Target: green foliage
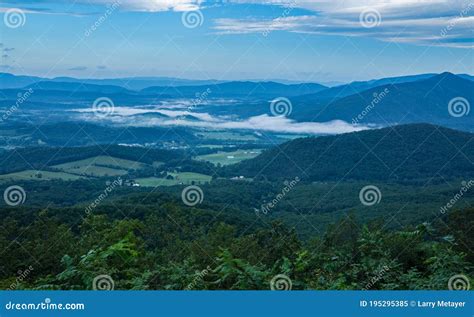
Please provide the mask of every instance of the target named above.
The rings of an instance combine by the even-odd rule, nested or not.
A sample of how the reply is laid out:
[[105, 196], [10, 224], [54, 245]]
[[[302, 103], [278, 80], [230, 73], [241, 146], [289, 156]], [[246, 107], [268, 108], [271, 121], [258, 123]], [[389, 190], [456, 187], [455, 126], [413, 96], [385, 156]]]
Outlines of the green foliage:
[[[167, 161], [183, 159], [185, 156], [181, 152], [152, 149], [148, 149], [140, 147], [132, 147], [112, 145], [106, 146], [74, 147], [59, 147], [55, 148], [43, 147], [35, 147], [21, 148], [0, 153], [0, 174], [20, 171], [34, 168], [39, 169], [43, 169], [47, 166], [57, 165], [99, 156], [109, 156], [124, 160], [135, 161], [148, 164], [151, 164], [156, 161]], [[28, 161], [23, 160], [28, 157]]]
[[[251, 178], [255, 177], [271, 179], [293, 179], [297, 177], [309, 181], [369, 180], [406, 182], [435, 177], [467, 177], [473, 175], [472, 163], [474, 156], [473, 137], [471, 133], [457, 131], [425, 124], [414, 124], [333, 136], [297, 139], [286, 143], [267, 151], [255, 158], [235, 165], [229, 166], [224, 169], [224, 174], [229, 176], [242, 175]], [[454, 160], [453, 153], [458, 153]], [[462, 154], [457, 152], [462, 148]]]
[[[398, 231], [385, 230], [377, 221], [361, 226], [352, 215], [329, 227], [325, 234], [308, 242], [301, 242], [295, 231], [278, 222], [255, 226], [255, 218], [220, 216], [210, 210], [190, 208], [170, 202], [158, 207], [153, 199], [148, 201], [139, 196], [142, 202], [141, 206], [134, 204], [131, 197], [114, 216], [114, 207], [105, 205], [96, 213], [78, 219], [78, 210], [70, 209], [28, 211], [33, 217], [26, 218], [21, 212], [12, 213], [1, 219], [0, 246], [5, 252], [0, 265], [0, 287], [7, 288], [14, 283], [16, 289], [60, 289], [64, 290], [93, 289], [93, 281], [97, 276], [108, 275], [113, 279], [115, 289], [219, 290], [265, 290], [270, 288], [270, 281], [277, 275], [286, 275], [291, 279], [293, 288], [297, 290], [317, 289], [347, 290], [370, 289], [447, 289], [449, 277], [458, 274], [473, 275], [472, 251], [464, 242], [470, 240], [469, 230], [461, 228], [449, 239], [445, 239], [443, 226], [428, 223]], [[473, 209], [454, 212], [444, 220], [455, 223], [461, 219], [472, 219]], [[30, 265], [34, 268], [21, 282], [14, 282], [19, 268], [24, 269]], [[125, 210], [129, 211], [126, 219], [119, 215]], [[70, 211], [70, 217], [63, 217]]]

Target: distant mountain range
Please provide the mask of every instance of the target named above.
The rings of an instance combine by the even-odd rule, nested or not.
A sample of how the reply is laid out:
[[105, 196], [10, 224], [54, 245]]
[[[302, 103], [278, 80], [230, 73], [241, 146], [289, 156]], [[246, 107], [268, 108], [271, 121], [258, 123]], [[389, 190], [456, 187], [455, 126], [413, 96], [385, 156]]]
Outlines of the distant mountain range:
[[51, 95], [51, 93], [45, 93], [44, 91], [70, 92], [70, 94], [85, 93], [122, 94], [176, 98], [196, 98], [197, 95], [206, 94], [210, 97], [235, 97], [244, 98], [265, 97], [274, 98], [282, 96], [293, 96], [317, 93], [329, 87], [314, 83], [292, 83], [240, 81], [189, 80], [163, 77], [143, 77], [115, 79], [79, 79], [67, 77], [59, 77], [51, 79], [47, 79], [31, 76], [18, 76], [6, 73], [0, 73], [0, 89], [4, 90], [13, 89], [31, 89], [40, 90], [42, 94]]
[[221, 83], [225, 81], [209, 80], [193, 80], [165, 77], [137, 77], [105, 79], [83, 79], [68, 77], [44, 78], [32, 76], [27, 76], [15, 75], [8, 73], [0, 73], [0, 85], [1, 89], [20, 88], [40, 82], [74, 83], [78, 83], [95, 85], [118, 86], [130, 90], [140, 90], [154, 86], [168, 86], [172, 87], [194, 85], [204, 85]]
[[[294, 97], [293, 101], [297, 104], [308, 104], [312, 107], [319, 105], [326, 106], [328, 103], [378, 87], [414, 83], [439, 76], [435, 74], [425, 74], [387, 78], [365, 81], [358, 81], [329, 88], [329, 87], [316, 83], [305, 83], [266, 81], [225, 81], [203, 80], [192, 80], [162, 77], [142, 77], [107, 79], [82, 79], [67, 77], [58, 77], [50, 79], [31, 76], [20, 76], [7, 73], [0, 73], [0, 90], [32, 88], [43, 91], [67, 91], [73, 94], [78, 93], [126, 94], [133, 95], [155, 95], [169, 97], [193, 97], [210, 91], [209, 95], [233, 97]], [[474, 81], [474, 77], [466, 74], [461, 74], [456, 77], [470, 81]]]
[[[432, 123], [460, 129], [473, 130], [474, 126], [474, 115], [469, 115], [470, 105], [474, 105], [474, 81], [457, 76], [450, 73], [445, 73], [416, 81], [386, 84], [360, 91], [353, 87], [347, 87], [343, 89], [353, 89], [353, 94], [341, 97], [341, 89], [331, 88], [320, 93], [295, 98], [293, 102], [294, 108], [292, 118], [299, 120], [323, 121], [342, 120], [362, 125], [366, 124], [389, 125], [409, 123]], [[466, 114], [458, 117], [450, 114], [449, 103], [459, 97], [465, 100]]]
[[158, 95], [165, 94], [174, 94], [180, 97], [194, 97], [198, 94], [207, 92], [211, 97], [216, 96], [247, 97], [246, 98], [257, 96], [268, 96], [272, 98], [283, 96], [291, 97], [311, 93], [315, 93], [327, 89], [328, 87], [318, 84], [311, 83], [297, 84], [284, 84], [273, 82], [250, 82], [232, 82], [201, 86], [191, 86], [175, 87], [171, 88], [167, 87], [152, 87], [142, 90], [141, 92], [149, 95], [152, 94]]
[[42, 81], [29, 85], [23, 89], [28, 89], [52, 91], [62, 91], [78, 93], [89, 93], [93, 92], [107, 94], [113, 94], [122, 93], [131, 94], [135, 94], [135, 92], [119, 86], [109, 85], [102, 85], [71, 82]]
[[412, 124], [339, 135], [323, 137], [297, 139], [283, 144], [273, 149], [267, 151], [255, 158], [227, 168], [226, 172], [228, 176], [236, 175], [254, 178], [279, 179], [291, 180], [297, 177], [309, 181], [345, 181], [352, 180], [397, 181], [409, 181], [434, 178], [466, 178], [474, 175], [474, 134], [462, 132], [428, 124]]
[[[341, 97], [382, 85], [389, 84], [395, 84], [416, 81], [429, 78], [437, 75], [433, 73], [377, 79], [366, 81], [356, 81], [349, 84], [343, 84], [339, 82], [318, 83], [302, 82], [280, 79], [268, 80], [264, 81], [260, 80], [234, 81], [226, 80], [195, 80], [167, 77], [132, 77], [101, 79], [86, 79], [67, 77], [44, 78], [35, 76], [16, 75], [9, 73], [0, 73], [0, 89], [19, 89], [33, 84], [43, 82], [66, 83], [72, 83], [88, 85], [113, 86], [117, 86], [129, 90], [140, 91], [152, 87], [171, 87], [194, 86], [207, 86], [225, 83], [270, 83], [288, 85], [290, 86], [295, 85], [316, 85], [319, 87], [331, 88], [327, 90], [326, 94], [318, 94], [319, 97], [327, 95], [333, 97]], [[465, 79], [474, 80], [473, 76], [466, 74], [457, 75]], [[301, 94], [310, 94], [314, 93], [309, 88], [307, 92], [301, 90]], [[59, 85], [55, 88], [65, 89]]]
[[385, 85], [405, 83], [413, 82], [421, 80], [430, 78], [435, 76], [438, 74], [422, 74], [420, 75], [416, 75], [397, 77], [379, 79], [375, 80], [363, 81], [357, 81], [347, 84], [339, 85], [323, 91], [319, 93], [311, 95], [301, 96], [301, 99], [314, 99], [332, 101], [332, 100], [359, 93], [360, 92], [373, 88]]
[[[98, 98], [107, 96], [120, 106], [139, 106], [157, 104], [160, 100], [181, 98], [198, 100], [195, 111], [207, 112], [211, 115], [228, 116], [243, 119], [270, 113], [270, 101], [279, 97], [290, 98], [292, 109], [289, 118], [298, 122], [326, 122], [336, 120], [341, 120], [354, 124], [368, 126], [383, 126], [414, 123], [429, 123], [474, 132], [474, 117], [470, 108], [474, 103], [474, 77], [466, 74], [456, 75], [450, 73], [417, 75], [387, 78], [362, 82], [356, 82], [331, 88], [315, 83], [284, 84], [275, 82], [261, 82], [243, 81], [221, 82], [197, 81], [168, 78], [133, 78], [94, 80], [88, 80], [63, 77], [46, 80], [38, 77], [20, 76], [0, 72], [0, 107], [14, 104], [22, 90], [31, 89], [35, 91], [24, 104], [25, 108], [33, 105], [38, 108], [48, 105], [52, 107], [74, 107], [80, 104], [88, 105]], [[450, 104], [457, 100], [465, 104], [465, 113], [457, 114], [449, 110], [460, 111], [464, 109], [450, 109]], [[217, 107], [213, 99], [229, 100], [228, 104], [221, 102]], [[240, 100], [236, 107], [235, 100]]]

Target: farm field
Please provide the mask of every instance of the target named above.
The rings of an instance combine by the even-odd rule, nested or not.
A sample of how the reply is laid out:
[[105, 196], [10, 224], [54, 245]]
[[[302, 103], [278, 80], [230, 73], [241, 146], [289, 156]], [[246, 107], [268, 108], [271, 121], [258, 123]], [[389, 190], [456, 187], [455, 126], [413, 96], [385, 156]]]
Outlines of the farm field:
[[79, 175], [83, 175], [95, 177], [116, 176], [126, 175], [128, 170], [142, 169], [145, 165], [141, 163], [133, 161], [116, 158], [108, 156], [99, 156], [91, 158], [52, 166], [64, 172]]
[[66, 181], [72, 181], [80, 179], [84, 179], [84, 177], [76, 175], [60, 172], [41, 171], [33, 170], [27, 170], [25, 171], [17, 172], [8, 174], [0, 175], [0, 182], [7, 182], [21, 180], [35, 180], [39, 181], [50, 180], [58, 180], [58, 179]]
[[91, 165], [104, 166], [127, 170], [144, 168], [145, 164], [139, 162], [117, 158], [110, 156], [98, 156], [85, 159], [62, 164], [53, 167], [64, 169], [70, 168], [72, 166], [89, 166]]
[[167, 173], [174, 178], [173, 179], [159, 178], [155, 177], [141, 178], [135, 180], [141, 186], [146, 187], [169, 186], [173, 186], [182, 184], [186, 185], [197, 184], [203, 184], [208, 183], [212, 180], [212, 176], [196, 173], [185, 172], [181, 173]]
[[224, 148], [223, 147], [225, 146], [221, 145], [207, 144], [202, 144], [204, 145], [200, 145], [197, 147], [202, 148], [218, 149]]
[[127, 174], [127, 170], [123, 170], [105, 167], [99, 166], [91, 165], [89, 166], [72, 166], [69, 168], [61, 168], [60, 170], [67, 173], [84, 176], [97, 177], [105, 177], [122, 176]]
[[149, 177], [147, 178], [140, 178], [135, 180], [140, 186], [145, 187], [149, 187], [168, 186], [172, 186], [180, 184], [175, 180], [168, 179], [155, 177]]
[[259, 155], [263, 151], [260, 149], [254, 149], [250, 150], [240, 150], [232, 152], [220, 152], [212, 154], [204, 155], [196, 157], [196, 159], [209, 162], [215, 165], [219, 164], [223, 166], [226, 165], [230, 165], [238, 163], [244, 160], [251, 159]]
[[258, 139], [254, 134], [250, 133], [238, 133], [234, 132], [218, 131], [214, 131], [210, 132], [201, 132], [197, 133], [197, 135], [206, 139], [216, 140], [237, 141], [257, 141]]

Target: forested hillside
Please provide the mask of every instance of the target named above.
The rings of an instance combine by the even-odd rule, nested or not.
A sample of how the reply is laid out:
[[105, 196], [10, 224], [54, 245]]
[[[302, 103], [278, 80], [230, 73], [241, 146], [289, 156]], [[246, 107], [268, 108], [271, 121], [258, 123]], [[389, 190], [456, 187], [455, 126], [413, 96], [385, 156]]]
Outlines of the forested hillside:
[[[372, 87], [368, 86], [366, 90], [359, 90], [355, 87], [348, 86], [338, 89], [334, 88], [314, 95], [298, 97], [294, 100], [295, 108], [292, 116], [299, 120], [311, 120], [321, 122], [333, 120], [342, 120], [359, 124], [379, 124], [385, 126], [389, 124], [427, 123], [442, 125], [449, 127], [471, 131], [473, 125], [472, 116], [464, 115], [453, 117], [449, 111], [458, 111], [462, 109], [449, 109], [450, 102], [456, 98], [461, 97], [465, 99], [462, 111], [469, 113], [469, 105], [474, 104], [474, 81], [449, 73], [443, 73], [435, 76], [411, 82], [393, 83], [385, 83], [380, 80], [380, 86]], [[348, 95], [343, 94], [350, 91]]]
[[407, 181], [419, 179], [443, 177], [449, 178], [474, 176], [474, 135], [472, 134], [424, 124], [415, 124], [326, 137], [304, 138], [291, 141], [265, 152], [257, 157], [226, 169], [227, 175], [242, 175], [248, 177], [276, 179], [284, 179], [293, 178], [297, 176], [304, 180], [314, 181], [343, 180], [384, 180]]
[[[474, 209], [453, 212], [434, 223], [426, 223], [396, 231], [388, 231], [383, 228], [383, 220], [362, 224], [350, 216], [329, 227], [322, 237], [303, 243], [293, 231], [277, 222], [270, 223], [261, 217], [258, 221], [235, 210], [223, 212], [213, 208], [190, 208], [165, 195], [159, 194], [134, 196], [102, 205], [89, 214], [82, 207], [34, 209], [30, 208], [4, 208], [1, 212], [0, 248], [3, 252], [0, 264], [0, 287], [4, 289], [93, 289], [93, 279], [102, 275], [110, 276], [115, 289], [234, 290], [270, 289], [270, 280], [285, 274], [294, 289], [360, 289], [447, 289], [447, 278], [461, 272], [472, 273], [472, 241], [470, 237]], [[15, 278], [18, 271], [29, 272], [19, 281]]]

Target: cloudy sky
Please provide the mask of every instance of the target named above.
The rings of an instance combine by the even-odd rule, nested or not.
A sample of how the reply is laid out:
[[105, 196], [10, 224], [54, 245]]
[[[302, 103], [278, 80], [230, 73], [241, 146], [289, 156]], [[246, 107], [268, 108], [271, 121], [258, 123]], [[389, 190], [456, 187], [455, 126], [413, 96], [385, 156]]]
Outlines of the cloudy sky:
[[422, 0], [350, 1], [326, 0], [317, 1], [251, 0], [203, 1], [187, 0], [86, 0], [70, 1], [52, 0], [20, 1], [4, 0], [0, 6], [3, 23], [0, 30], [1, 71], [50, 77], [59, 76], [90, 77], [163, 76], [202, 79], [280, 79], [323, 82], [361, 80], [409, 74], [450, 71], [456, 73], [471, 73], [474, 68], [474, 2], [461, 0]]

